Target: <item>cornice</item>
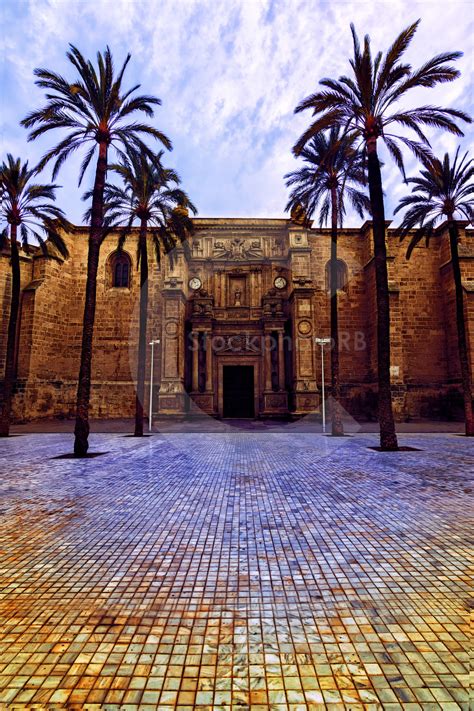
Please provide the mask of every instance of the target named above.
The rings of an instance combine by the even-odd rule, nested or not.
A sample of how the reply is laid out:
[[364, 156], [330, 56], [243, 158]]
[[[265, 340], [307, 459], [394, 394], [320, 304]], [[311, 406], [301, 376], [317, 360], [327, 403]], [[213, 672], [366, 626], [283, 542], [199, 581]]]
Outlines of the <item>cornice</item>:
[[[245, 232], [257, 229], [263, 232], [289, 231], [297, 226], [290, 219], [282, 218], [245, 218], [231, 217], [219, 218], [193, 217], [192, 222], [197, 233], [207, 230], [218, 232]], [[338, 234], [364, 238], [373, 225], [372, 220], [366, 220], [360, 227], [343, 227], [338, 229]], [[316, 227], [303, 228], [311, 237], [324, 236], [330, 236], [332, 230], [328, 227]], [[90, 228], [86, 225], [71, 225], [71, 230], [64, 234], [83, 234], [87, 238]], [[474, 230], [468, 229], [469, 221], [458, 220], [458, 225], [465, 229], [466, 237], [470, 238], [474, 237]], [[385, 220], [387, 237], [395, 238], [397, 228], [390, 228], [392, 220]], [[434, 236], [442, 233], [447, 227], [446, 221], [436, 229]], [[139, 226], [133, 226], [130, 231], [133, 235], [139, 233]], [[110, 236], [117, 233], [122, 229], [118, 227], [111, 231]]]
[[[471, 224], [469, 220], [456, 219], [454, 220], [459, 228], [463, 228], [468, 232], [468, 236], [472, 236], [474, 231], [466, 229]], [[449, 226], [449, 220], [445, 220], [435, 229], [435, 234], [441, 234], [448, 230]]]
[[281, 231], [285, 230], [291, 225], [291, 221], [286, 219], [272, 218], [192, 218], [193, 225], [198, 232], [203, 230], [224, 231], [230, 232], [241, 231], [252, 231], [256, 229], [260, 231]]
[[[368, 232], [373, 226], [373, 221], [371, 220], [366, 220], [360, 228], [359, 228], [361, 233], [364, 234]], [[385, 227], [388, 232], [388, 227], [392, 224], [392, 220], [385, 220]]]

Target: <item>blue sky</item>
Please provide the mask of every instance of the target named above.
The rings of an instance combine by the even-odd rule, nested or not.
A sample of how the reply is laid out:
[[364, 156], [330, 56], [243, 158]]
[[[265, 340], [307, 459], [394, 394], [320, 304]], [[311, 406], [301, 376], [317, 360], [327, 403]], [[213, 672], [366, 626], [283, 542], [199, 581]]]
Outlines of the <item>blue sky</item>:
[[[295, 116], [292, 110], [301, 99], [316, 89], [319, 78], [346, 73], [351, 50], [350, 21], [355, 22], [359, 35], [371, 34], [373, 50], [386, 49], [399, 31], [420, 16], [422, 23], [406, 56], [416, 66], [440, 51], [461, 50], [465, 56], [457, 63], [463, 75], [456, 82], [433, 89], [414, 91], [409, 103], [451, 105], [472, 112], [473, 53], [473, 4], [466, 2], [409, 2], [401, 0], [386, 2], [326, 2], [290, 0], [173, 0], [169, 1], [35, 0], [31, 2], [4, 0], [2, 22], [2, 153], [11, 152], [35, 163], [54, 139], [52, 135], [34, 143], [26, 143], [27, 132], [18, 124], [28, 111], [43, 104], [43, 94], [33, 83], [33, 68], [40, 66], [74, 77], [65, 54], [69, 41], [91, 58], [109, 43], [118, 64], [129, 50], [132, 54], [126, 84], [142, 83], [142, 90], [162, 98], [153, 122], [172, 139], [174, 147], [165, 162], [178, 170], [185, 188], [203, 216], [283, 217], [287, 194], [282, 175], [298, 165], [290, 149], [310, 119], [309, 112]], [[78, 158], [62, 169], [57, 182], [63, 186], [57, 197], [73, 222], [81, 222], [84, 209], [77, 186]], [[388, 156], [384, 168], [384, 183], [387, 199], [387, 219], [398, 199], [407, 190]], [[446, 133], [431, 132], [433, 147], [439, 153], [453, 150], [459, 141]], [[411, 174], [418, 169], [411, 157], [407, 162]], [[467, 149], [472, 133], [461, 142]], [[49, 168], [43, 177], [50, 180]], [[356, 216], [350, 223], [360, 224]]]

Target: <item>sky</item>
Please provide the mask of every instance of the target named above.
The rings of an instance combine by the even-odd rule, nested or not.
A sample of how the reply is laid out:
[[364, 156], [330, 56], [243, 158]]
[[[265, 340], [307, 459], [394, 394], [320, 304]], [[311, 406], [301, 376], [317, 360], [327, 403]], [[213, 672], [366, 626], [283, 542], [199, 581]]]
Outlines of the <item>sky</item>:
[[[301, 99], [317, 90], [319, 79], [348, 73], [351, 50], [350, 21], [354, 22], [359, 35], [370, 34], [373, 51], [386, 50], [399, 32], [419, 17], [421, 24], [405, 58], [417, 67], [438, 52], [459, 50], [465, 54], [456, 64], [463, 74], [455, 82], [431, 89], [414, 90], [409, 96], [410, 105], [435, 104], [459, 108], [473, 114], [474, 3], [468, 2], [409, 2], [401, 0], [386, 2], [321, 2], [314, 0], [151, 0], [147, 2], [136, 0], [4, 0], [2, 7], [1, 95], [2, 159], [8, 151], [35, 164], [47, 148], [61, 136], [51, 134], [35, 142], [27, 142], [27, 131], [19, 125], [21, 118], [44, 103], [42, 90], [34, 85], [34, 67], [53, 69], [74, 81], [74, 69], [64, 55], [70, 42], [92, 59], [109, 44], [118, 66], [131, 51], [124, 87], [140, 82], [142, 91], [162, 99], [152, 123], [170, 137], [174, 149], [165, 156], [164, 163], [177, 170], [201, 217], [283, 217], [288, 194], [283, 175], [300, 164], [290, 150], [311, 119], [310, 111], [295, 115], [294, 109]], [[67, 163], [55, 181], [62, 186], [57, 200], [72, 221], [81, 224], [85, 206], [80, 197], [93, 178], [90, 170], [81, 189], [77, 187], [79, 158]], [[391, 160], [382, 150], [384, 187], [386, 195], [386, 218], [390, 219], [397, 200], [409, 190]], [[444, 132], [427, 130], [434, 150], [438, 154], [454, 150], [459, 143], [466, 149], [472, 140], [472, 128], [466, 126], [466, 137], [461, 140]], [[414, 159], [407, 155], [408, 174], [415, 175], [419, 167]], [[360, 225], [360, 217], [348, 214], [347, 226]], [[49, 182], [52, 173], [48, 167], [41, 178]]]

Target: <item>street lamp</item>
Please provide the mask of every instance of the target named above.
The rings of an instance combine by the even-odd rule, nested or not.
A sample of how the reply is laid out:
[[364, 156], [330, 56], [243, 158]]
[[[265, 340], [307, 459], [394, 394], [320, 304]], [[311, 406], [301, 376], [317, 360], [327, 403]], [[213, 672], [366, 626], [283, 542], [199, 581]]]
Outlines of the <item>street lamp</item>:
[[322, 423], [323, 433], [327, 432], [326, 431], [326, 422], [325, 399], [325, 387], [324, 364], [324, 346], [331, 343], [331, 338], [321, 338], [315, 337], [315, 343], [321, 347], [321, 362], [322, 394]]
[[149, 406], [149, 430], [151, 433], [152, 427], [153, 402], [153, 384], [154, 362], [154, 345], [160, 343], [160, 339], [154, 339], [149, 344], [151, 347], [150, 375], [150, 383]]

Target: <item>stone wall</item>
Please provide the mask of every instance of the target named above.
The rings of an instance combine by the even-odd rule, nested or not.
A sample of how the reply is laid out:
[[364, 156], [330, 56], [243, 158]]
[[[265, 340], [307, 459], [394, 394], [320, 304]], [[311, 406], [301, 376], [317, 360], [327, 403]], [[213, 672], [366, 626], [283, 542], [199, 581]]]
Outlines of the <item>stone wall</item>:
[[[14, 418], [21, 421], [46, 417], [72, 417], [74, 413], [81, 344], [87, 258], [87, 231], [78, 229], [71, 235], [65, 235], [70, 255], [66, 261], [47, 260], [37, 254], [22, 261], [22, 290], [17, 368], [18, 382], [14, 405]], [[91, 417], [131, 417], [134, 412], [136, 357], [138, 322], [139, 276], [136, 267], [136, 245], [134, 237], [124, 246], [132, 261], [130, 289], [112, 287], [107, 263], [117, 246], [117, 236], [111, 235], [102, 244], [97, 284], [97, 299], [92, 368]], [[157, 332], [161, 321], [160, 272], [156, 265], [153, 246], [150, 239], [150, 314], [149, 333]], [[4, 256], [0, 261], [0, 274], [4, 296], [1, 303], [1, 312], [6, 322], [9, 305], [9, 259]], [[2, 327], [2, 339], [0, 343], [0, 362], [4, 363], [6, 332]]]
[[[400, 244], [397, 236], [389, 228], [388, 235], [392, 370], [395, 409], [398, 418], [462, 416], [455, 309], [448, 236], [442, 229], [427, 249], [424, 243], [414, 251], [410, 260], [406, 259], [406, 244]], [[13, 414], [16, 420], [73, 416], [80, 354], [87, 258], [88, 234], [85, 228], [78, 228], [65, 236], [71, 256], [66, 261], [46, 260], [40, 253], [22, 254], [22, 291], [17, 366], [18, 379]], [[98, 277], [92, 377], [91, 417], [132, 417], [134, 409], [136, 358], [138, 327], [139, 275], [136, 266], [136, 233], [131, 234], [124, 247], [132, 263], [130, 288], [114, 288], [111, 282], [110, 257], [117, 247], [117, 235], [110, 235], [102, 245]], [[341, 353], [340, 360], [344, 405], [355, 416], [376, 416], [377, 368], [375, 280], [370, 222], [361, 228], [340, 230], [337, 253], [347, 266], [348, 282], [338, 296]], [[309, 259], [307, 283], [298, 285], [302, 298], [311, 300], [312, 337], [329, 335], [329, 296], [325, 268], [330, 256], [330, 230], [299, 230], [307, 247], [298, 250], [296, 241], [290, 248], [289, 222], [282, 220], [253, 220], [252, 227], [256, 236], [261, 235], [266, 251], [275, 242], [289, 258], [259, 272], [258, 264], [253, 264], [250, 284], [259, 285], [262, 294], [250, 293], [249, 307], [255, 309], [279, 272], [292, 278], [292, 271], [305, 270], [305, 259]], [[155, 265], [153, 245], [149, 240], [150, 272], [148, 340], [162, 336], [163, 287], [173, 270]], [[460, 249], [465, 295], [465, 308], [471, 354], [474, 347], [474, 236], [462, 227]], [[8, 254], [0, 254], [0, 370], [3, 374], [11, 286]], [[216, 304], [220, 303], [222, 278], [211, 253], [200, 262], [208, 291], [216, 291]], [[202, 230], [205, 238], [193, 246], [196, 253], [209, 249], [214, 228], [222, 231], [225, 220], [196, 220], [197, 231]], [[319, 349], [317, 354], [304, 356], [309, 364], [318, 389], [320, 385]], [[178, 265], [184, 294], [187, 289], [188, 271]], [[161, 378], [160, 348], [156, 348], [156, 382]], [[328, 385], [330, 375], [327, 357]]]

